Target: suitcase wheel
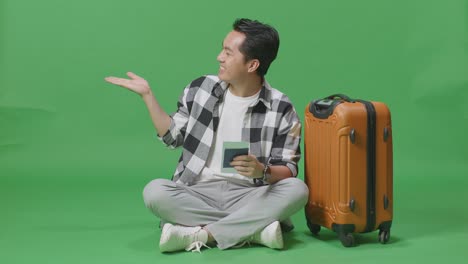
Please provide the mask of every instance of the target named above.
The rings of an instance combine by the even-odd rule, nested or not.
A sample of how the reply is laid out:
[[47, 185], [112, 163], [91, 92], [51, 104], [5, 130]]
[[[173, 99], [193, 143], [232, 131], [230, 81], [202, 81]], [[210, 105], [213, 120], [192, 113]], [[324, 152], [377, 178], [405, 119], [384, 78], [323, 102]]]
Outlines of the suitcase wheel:
[[317, 236], [321, 229], [321, 226], [316, 224], [313, 224], [308, 221], [307, 220], [307, 224], [310, 231], [313, 235]]
[[389, 241], [390, 235], [390, 230], [380, 230], [379, 233], [378, 237], [378, 241], [383, 244], [385, 244]]
[[310, 231], [313, 235], [317, 236], [321, 229], [321, 226], [316, 224], [311, 223], [307, 214], [307, 211], [306, 213], [306, 222], [308, 227]]
[[356, 245], [354, 237], [352, 233], [344, 233], [340, 232], [339, 231], [338, 236], [341, 242], [344, 247], [352, 247]]

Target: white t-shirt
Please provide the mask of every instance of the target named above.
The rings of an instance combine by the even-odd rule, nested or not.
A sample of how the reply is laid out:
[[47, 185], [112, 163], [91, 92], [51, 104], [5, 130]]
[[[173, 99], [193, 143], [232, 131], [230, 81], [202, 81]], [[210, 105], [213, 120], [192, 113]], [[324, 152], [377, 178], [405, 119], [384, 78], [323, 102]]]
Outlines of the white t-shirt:
[[210, 150], [206, 165], [198, 177], [197, 182], [203, 182], [217, 180], [227, 180], [253, 183], [251, 178], [235, 173], [221, 173], [223, 143], [226, 141], [232, 141], [237, 142], [241, 141], [243, 124], [247, 110], [251, 106], [257, 101], [260, 91], [255, 94], [255, 95], [247, 97], [240, 97], [232, 94], [229, 88], [228, 88], [225, 94], [224, 102], [219, 105], [219, 109], [220, 117], [217, 131], [214, 136], [214, 143]]

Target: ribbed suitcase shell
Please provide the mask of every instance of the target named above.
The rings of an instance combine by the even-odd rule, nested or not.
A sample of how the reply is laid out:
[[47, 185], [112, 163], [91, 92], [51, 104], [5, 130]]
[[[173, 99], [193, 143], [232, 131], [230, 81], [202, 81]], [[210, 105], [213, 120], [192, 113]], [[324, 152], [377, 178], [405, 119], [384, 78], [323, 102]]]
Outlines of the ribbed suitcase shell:
[[[336, 106], [328, 118], [317, 118], [312, 114], [308, 105], [305, 112], [305, 131], [304, 135], [305, 153], [305, 181], [310, 190], [309, 199], [305, 209], [308, 225], [313, 233], [318, 233], [317, 225], [326, 227], [339, 233], [341, 241], [345, 246], [354, 246], [354, 238], [349, 233], [356, 232], [360, 233], [373, 231], [379, 229], [384, 232], [383, 237], [379, 232], [379, 241], [383, 243], [388, 242], [393, 214], [393, 161], [391, 119], [389, 109], [385, 104], [378, 102], [373, 102], [376, 114], [375, 139], [375, 178], [373, 183], [369, 178], [368, 169], [368, 115], [365, 104], [358, 102], [347, 102], [343, 101]], [[354, 129], [354, 138], [350, 135]]]

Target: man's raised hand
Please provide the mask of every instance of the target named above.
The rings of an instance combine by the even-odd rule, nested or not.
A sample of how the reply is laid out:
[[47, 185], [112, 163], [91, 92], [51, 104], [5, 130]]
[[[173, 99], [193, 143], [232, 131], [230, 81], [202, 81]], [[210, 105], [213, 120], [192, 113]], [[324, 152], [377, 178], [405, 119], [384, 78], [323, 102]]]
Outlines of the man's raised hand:
[[120, 78], [111, 76], [105, 78], [106, 81], [113, 84], [118, 85], [138, 94], [141, 96], [144, 96], [151, 93], [151, 90], [149, 85], [147, 81], [141, 77], [131, 72], [127, 72], [128, 77], [130, 77], [130, 79]]

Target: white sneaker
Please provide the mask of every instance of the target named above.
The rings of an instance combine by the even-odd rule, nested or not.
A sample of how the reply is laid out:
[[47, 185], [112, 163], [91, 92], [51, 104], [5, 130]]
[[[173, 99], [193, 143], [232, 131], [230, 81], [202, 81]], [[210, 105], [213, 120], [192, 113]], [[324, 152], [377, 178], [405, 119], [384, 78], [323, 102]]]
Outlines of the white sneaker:
[[208, 238], [208, 233], [199, 226], [195, 227], [188, 227], [169, 224], [171, 223], [166, 223], [163, 227], [161, 235], [159, 247], [161, 252], [170, 252], [177, 251], [185, 249], [186, 251], [199, 252], [203, 246], [210, 248], [206, 245]]
[[282, 233], [280, 223], [279, 221], [275, 221], [269, 225], [259, 232], [258, 232], [252, 236], [251, 242], [269, 247], [269, 248], [278, 249], [282, 249], [284, 245]]

